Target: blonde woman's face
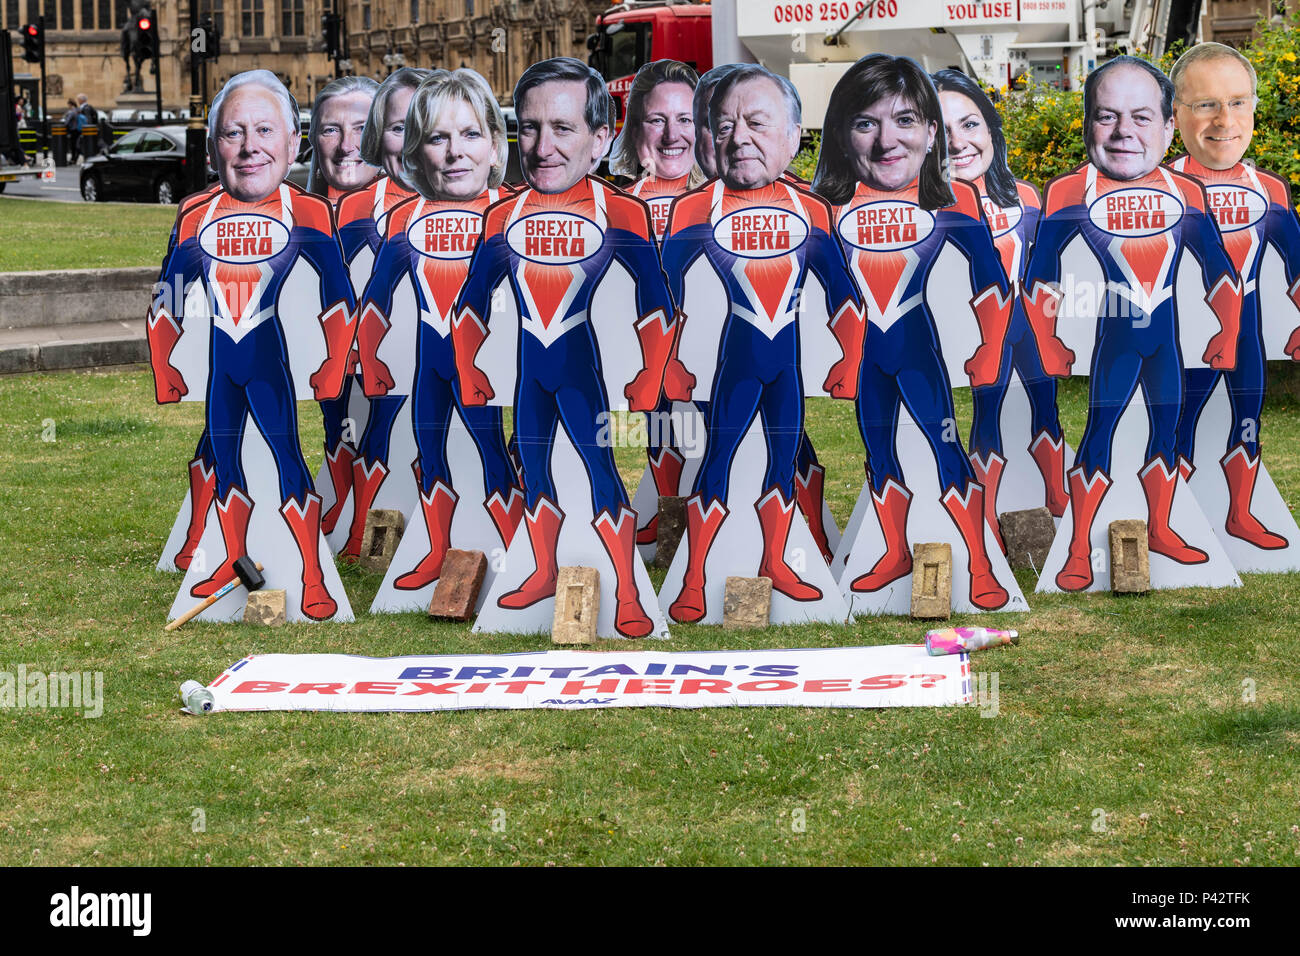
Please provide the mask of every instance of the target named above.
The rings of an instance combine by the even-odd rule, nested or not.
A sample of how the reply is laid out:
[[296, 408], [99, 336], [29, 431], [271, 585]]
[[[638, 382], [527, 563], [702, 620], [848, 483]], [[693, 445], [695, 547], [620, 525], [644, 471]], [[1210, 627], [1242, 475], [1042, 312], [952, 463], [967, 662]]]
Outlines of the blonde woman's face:
[[399, 87], [390, 94], [386, 102], [383, 132], [381, 139], [381, 147], [384, 169], [387, 174], [400, 182], [402, 177], [402, 152], [405, 136], [405, 124], [408, 107], [415, 90], [409, 87]]
[[643, 100], [643, 116], [640, 122], [638, 158], [643, 168], [661, 179], [674, 180], [689, 174], [694, 158], [695, 130], [692, 111], [693, 89], [685, 83], [658, 83]]
[[442, 109], [419, 149], [418, 158], [423, 173], [437, 199], [467, 200], [478, 196], [486, 189], [495, 153], [492, 138], [472, 107], [462, 100], [451, 100]]

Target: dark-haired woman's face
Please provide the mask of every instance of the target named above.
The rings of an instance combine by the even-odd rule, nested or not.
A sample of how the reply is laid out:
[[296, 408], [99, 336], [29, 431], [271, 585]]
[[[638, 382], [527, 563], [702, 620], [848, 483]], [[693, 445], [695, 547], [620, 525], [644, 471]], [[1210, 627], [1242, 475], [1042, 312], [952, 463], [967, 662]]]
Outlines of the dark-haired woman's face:
[[865, 107], [850, 118], [846, 145], [858, 179], [872, 188], [888, 191], [900, 190], [917, 178], [937, 133], [937, 122], [926, 122], [918, 107], [901, 95], [885, 97]]
[[994, 150], [991, 131], [978, 106], [971, 98], [962, 93], [954, 91], [941, 91], [939, 95], [947, 138], [949, 166], [953, 177], [969, 182], [974, 181], [986, 174], [993, 160]]

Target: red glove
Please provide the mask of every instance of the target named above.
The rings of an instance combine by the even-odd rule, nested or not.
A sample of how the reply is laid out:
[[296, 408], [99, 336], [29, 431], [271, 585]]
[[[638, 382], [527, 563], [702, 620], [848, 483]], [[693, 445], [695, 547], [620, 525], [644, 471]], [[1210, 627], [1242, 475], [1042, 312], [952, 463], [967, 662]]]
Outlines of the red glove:
[[486, 375], [473, 363], [489, 331], [471, 310], [466, 309], [452, 319], [452, 341], [458, 377], [460, 381], [462, 402], [467, 406], [482, 406], [487, 404], [495, 395]]
[[1055, 333], [1057, 313], [1061, 296], [1060, 291], [1040, 281], [1036, 281], [1030, 290], [1021, 289], [1022, 303], [1039, 349], [1040, 358], [1046, 373], [1056, 377], [1068, 376], [1075, 358], [1074, 354]]
[[355, 327], [351, 311], [345, 303], [340, 301], [329, 308], [319, 317], [326, 342], [326, 358], [317, 371], [308, 379], [316, 400], [320, 401], [337, 398], [342, 392], [344, 380], [349, 371], [348, 362], [355, 335]]
[[170, 356], [181, 334], [181, 328], [163, 307], [147, 318], [147, 339], [149, 344], [151, 365], [154, 373], [156, 401], [160, 404], [176, 403], [189, 392], [179, 370], [170, 364]]
[[857, 398], [858, 380], [866, 331], [866, 322], [864, 310], [852, 301], [846, 301], [828, 325], [843, 352], [842, 358], [831, 367], [822, 389], [832, 397], [851, 400]]
[[980, 328], [982, 342], [973, 355], [965, 364], [964, 369], [973, 387], [986, 386], [996, 382], [999, 374], [1006, 333], [1010, 322], [1014, 290], [1009, 290], [1005, 296], [1000, 295], [996, 286], [988, 286], [969, 301]]

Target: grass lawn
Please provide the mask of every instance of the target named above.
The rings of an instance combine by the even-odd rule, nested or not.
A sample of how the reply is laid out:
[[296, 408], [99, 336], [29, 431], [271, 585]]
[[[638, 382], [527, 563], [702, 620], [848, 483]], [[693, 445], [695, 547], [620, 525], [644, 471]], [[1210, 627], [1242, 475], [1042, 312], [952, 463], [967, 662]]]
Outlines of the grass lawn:
[[[1117, 864], [1295, 864], [1300, 861], [1300, 794], [1296, 787], [1300, 720], [1299, 575], [1249, 575], [1240, 590], [1169, 590], [1138, 598], [1034, 595], [1032, 572], [1020, 577], [1033, 612], [994, 618], [1022, 631], [1022, 646], [975, 656], [975, 668], [999, 675], [999, 714], [987, 720], [975, 708], [862, 711], [780, 709], [469, 712], [430, 714], [230, 714], [201, 719], [180, 715], [176, 688], [184, 678], [208, 680], [248, 652], [345, 652], [370, 655], [512, 651], [544, 648], [546, 638], [493, 638], [414, 615], [368, 616], [379, 576], [343, 569], [356, 623], [260, 629], [232, 624], [161, 631], [179, 580], [153, 568], [186, 486], [185, 466], [201, 428], [201, 405], [156, 407], [147, 371], [0, 377], [0, 502], [6, 546], [0, 556], [0, 670], [99, 670], [105, 673], [105, 713], [98, 720], [59, 710], [0, 710], [0, 864], [596, 863]], [[676, 627], [666, 649], [850, 646], [918, 640], [924, 625], [888, 618], [734, 633], [715, 627]], [[808, 426], [828, 474], [828, 497], [838, 522], [846, 521], [861, 479], [861, 451], [849, 402], [814, 402]], [[1300, 502], [1300, 403], [1291, 376], [1275, 388], [1266, 413], [1269, 467], [1293, 510]], [[1085, 395], [1077, 379], [1064, 386], [1061, 403], [1071, 443], [1081, 434]], [[304, 445], [313, 468], [320, 464], [320, 415], [304, 407]], [[641, 472], [638, 451], [623, 448], [619, 462], [629, 483]], [[496, 809], [504, 810], [505, 830], [492, 829]], [[1243, 700], [1243, 681], [1253, 681], [1254, 701]], [[807, 829], [791, 827], [801, 809]]]
[[0, 272], [140, 266], [157, 267], [164, 255], [168, 236], [176, 216], [176, 206], [117, 203], [78, 204], [0, 197], [0, 234], [5, 238], [0, 244]]

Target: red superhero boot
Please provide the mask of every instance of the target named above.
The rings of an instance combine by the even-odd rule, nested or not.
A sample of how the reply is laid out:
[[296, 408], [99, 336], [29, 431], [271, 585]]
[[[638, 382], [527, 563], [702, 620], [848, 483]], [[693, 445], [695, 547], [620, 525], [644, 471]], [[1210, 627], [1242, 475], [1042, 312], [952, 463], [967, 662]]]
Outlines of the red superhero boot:
[[[426, 531], [430, 549], [426, 556], [410, 571], [395, 579], [393, 585], [396, 589], [409, 590], [418, 590], [437, 580], [447, 551], [450, 547], [451, 525], [458, 498], [456, 494], [447, 484], [435, 479], [427, 494], [423, 492], [421, 484], [420, 503], [426, 525]], [[417, 484], [420, 480], [417, 466]]]
[[340, 558], [347, 562], [353, 562], [359, 558], [363, 535], [368, 514], [381, 486], [389, 473], [389, 469], [381, 462], [377, 460], [367, 467], [365, 460], [359, 457], [353, 462], [353, 492], [354, 510], [347, 541], [340, 553]]
[[769, 578], [774, 589], [797, 601], [815, 601], [822, 597], [821, 590], [801, 580], [797, 574], [785, 561], [785, 552], [790, 528], [794, 517], [795, 503], [793, 499], [786, 501], [778, 488], [773, 487], [759, 501], [756, 506], [763, 537], [763, 553], [757, 576]]
[[807, 522], [810, 531], [824, 559], [829, 563], [832, 559], [828, 537], [824, 522], [824, 468], [818, 464], [810, 464], [806, 474], [795, 473], [795, 481], [796, 501]]
[[524, 493], [517, 487], [511, 487], [504, 499], [499, 491], [494, 491], [484, 503], [484, 507], [491, 517], [504, 545], [508, 548], [524, 514]]
[[879, 495], [872, 491], [872, 498], [876, 514], [885, 539], [886, 551], [871, 569], [851, 582], [851, 590], [861, 592], [873, 592], [912, 572], [912, 559], [906, 533], [907, 519], [912, 496], [909, 490], [891, 478], [886, 480], [885, 487]]
[[337, 604], [325, 587], [320, 560], [320, 524], [321, 500], [319, 496], [308, 492], [302, 505], [293, 497], [283, 502], [280, 512], [293, 536], [301, 557], [303, 590], [301, 610], [306, 617], [316, 620], [326, 620], [337, 612]]
[[555, 594], [557, 571], [556, 547], [564, 515], [557, 505], [544, 496], [540, 496], [532, 512], [525, 511], [524, 517], [535, 565], [535, 569], [519, 588], [502, 596], [498, 601], [498, 606], [507, 609], [523, 609]]
[[975, 472], [977, 480], [983, 488], [985, 519], [1000, 550], [1005, 554], [1006, 547], [1001, 534], [1000, 523], [996, 508], [996, 502], [1001, 479], [1006, 465], [1006, 459], [990, 450], [984, 458], [974, 451], [968, 456]]
[[209, 578], [193, 586], [191, 590], [192, 597], [208, 598], [234, 576], [233, 563], [246, 553], [246, 542], [249, 520], [253, 506], [251, 501], [239, 488], [231, 488], [224, 502], [217, 500], [217, 516], [227, 556]]
[[979, 482], [967, 482], [964, 494], [959, 494], [955, 486], [949, 488], [943, 497], [942, 502], [959, 531], [968, 552], [970, 602], [984, 610], [996, 610], [1007, 603], [1009, 595], [996, 579], [987, 552], [985, 535], [986, 521], [985, 491]]
[[1148, 505], [1148, 542], [1149, 550], [1184, 564], [1198, 564], [1208, 561], [1208, 555], [1199, 549], [1189, 546], [1170, 526], [1171, 511], [1178, 477], [1177, 470], [1168, 468], [1162, 458], [1156, 457], [1147, 463], [1139, 475]]
[[[684, 457], [670, 447], [662, 446], [657, 457], [649, 457], [649, 465], [658, 498], [676, 496], [679, 492], [680, 481], [685, 462]], [[636, 538], [637, 544], [654, 544], [657, 539], [658, 515], [657, 511], [658, 503], [656, 499], [656, 512], [645, 527], [639, 530]]]
[[1260, 463], [1259, 455], [1251, 457], [1243, 444], [1238, 444], [1222, 458], [1220, 462], [1227, 481], [1229, 492], [1229, 504], [1225, 527], [1226, 532], [1261, 549], [1274, 550], [1288, 547], [1288, 539], [1266, 529], [1251, 513], [1250, 508]]
[[688, 560], [680, 594], [670, 607], [669, 614], [675, 621], [686, 623], [698, 621], [704, 617], [706, 609], [704, 590], [705, 584], [705, 564], [711, 547], [721, 525], [729, 513], [720, 500], [714, 498], [706, 513], [701, 497], [697, 494], [691, 496], [686, 503]]
[[1041, 474], [1045, 489], [1045, 505], [1054, 518], [1062, 517], [1070, 500], [1065, 481], [1064, 456], [1064, 442], [1063, 435], [1053, 439], [1045, 429], [1033, 438], [1028, 450]]
[[608, 511], [602, 511], [592, 524], [614, 566], [616, 581], [616, 599], [617, 605], [615, 627], [618, 632], [628, 638], [638, 638], [648, 635], [653, 629], [653, 623], [642, 607], [635, 578], [635, 548], [636, 516], [634, 511], [624, 505], [620, 510], [616, 521]]
[[343, 507], [352, 490], [353, 466], [355, 459], [355, 450], [341, 438], [333, 450], [326, 449], [325, 460], [334, 494], [334, 502], [322, 518], [322, 531], [327, 535], [333, 532], [341, 515]]
[[1082, 467], [1075, 467], [1068, 474], [1072, 520], [1072, 533], [1066, 560], [1056, 577], [1056, 584], [1062, 591], [1081, 591], [1090, 586], [1093, 580], [1091, 538], [1091, 529], [1102, 501], [1111, 485], [1109, 477], [1099, 470], [1085, 481]]
[[211, 505], [215, 490], [215, 467], [205, 465], [202, 457], [198, 457], [189, 462], [189, 477], [191, 513], [185, 541], [174, 559], [175, 566], [182, 570], [187, 570], [201, 538], [205, 525], [207, 513]]

